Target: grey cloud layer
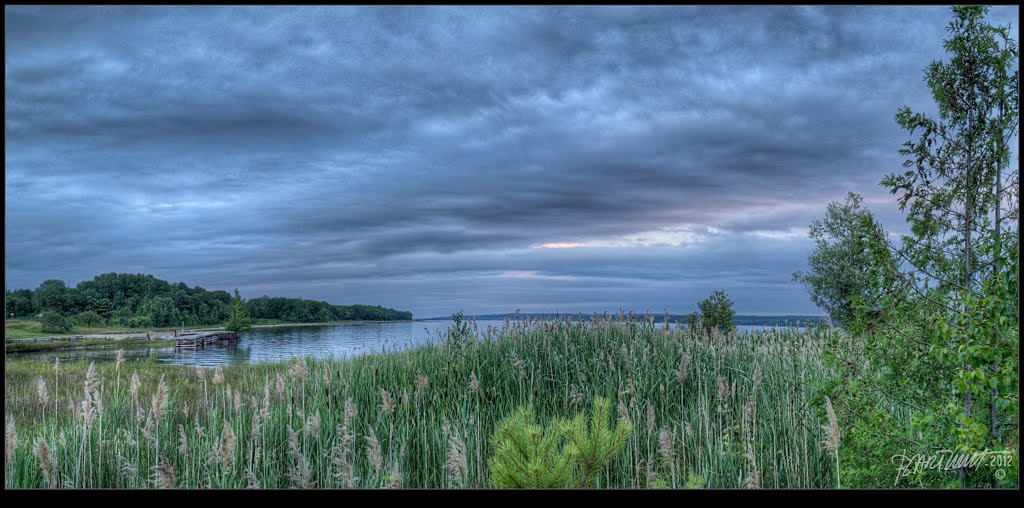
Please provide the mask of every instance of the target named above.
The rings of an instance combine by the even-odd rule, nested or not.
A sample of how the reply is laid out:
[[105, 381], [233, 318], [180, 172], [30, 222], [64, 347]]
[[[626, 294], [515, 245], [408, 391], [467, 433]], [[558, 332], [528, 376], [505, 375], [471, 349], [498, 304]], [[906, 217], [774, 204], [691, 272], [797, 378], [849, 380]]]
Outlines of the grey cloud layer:
[[[194, 284], [240, 286], [247, 296], [269, 293], [404, 306], [424, 317], [463, 307], [478, 312], [501, 311], [512, 305], [616, 306], [647, 305], [683, 310], [714, 287], [735, 288], [739, 309], [748, 312], [812, 312], [804, 292], [787, 281], [810, 248], [802, 238], [765, 242], [741, 233], [800, 229], [850, 189], [874, 198], [894, 224], [900, 221], [876, 181], [900, 165], [896, 151], [905, 138], [891, 118], [903, 103], [926, 110], [932, 102], [919, 76], [928, 61], [941, 56], [941, 38], [950, 13], [943, 7], [307, 7], [8, 7], [5, 43], [7, 275], [9, 287], [33, 286], [53, 275], [73, 283], [103, 271], [141, 271]], [[709, 225], [731, 234], [674, 250], [622, 248], [600, 255], [592, 249], [530, 249], [531, 245], [609, 238], [680, 226], [702, 231]], [[1003, 23], [1017, 18], [1017, 8], [997, 8], [994, 16]], [[504, 272], [536, 272], [541, 277], [501, 277]]]

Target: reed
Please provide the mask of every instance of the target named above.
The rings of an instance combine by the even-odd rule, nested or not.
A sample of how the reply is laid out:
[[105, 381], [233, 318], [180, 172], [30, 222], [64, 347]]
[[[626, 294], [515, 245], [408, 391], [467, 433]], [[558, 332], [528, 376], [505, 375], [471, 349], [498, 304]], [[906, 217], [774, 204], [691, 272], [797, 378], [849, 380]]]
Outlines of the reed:
[[841, 439], [840, 431], [836, 415], [833, 408], [830, 398], [826, 395], [825, 400], [826, 413], [828, 420], [828, 425], [824, 427], [825, 435], [824, 447], [830, 453], [834, 454], [836, 465], [836, 487], [840, 488], [839, 471], [839, 450]]
[[[698, 330], [668, 329], [656, 320], [625, 315], [574, 320], [511, 320], [503, 327], [464, 327], [459, 341], [342, 359], [297, 358], [287, 362], [219, 367], [211, 372], [128, 358], [97, 364], [7, 361], [5, 374], [6, 484], [9, 488], [294, 488], [423, 488], [490, 486], [487, 461], [496, 424], [527, 405], [541, 426], [573, 416], [599, 397], [610, 401], [609, 410], [634, 426], [620, 453], [593, 483], [602, 487], [633, 488], [655, 484], [679, 487], [696, 483], [708, 488], [825, 488], [837, 486], [839, 428], [827, 399], [825, 416], [815, 386], [832, 376], [821, 355], [821, 347], [842, 331], [828, 329], [800, 331], [780, 329], [746, 335], [705, 333]], [[131, 368], [125, 391], [120, 389], [120, 370]]]

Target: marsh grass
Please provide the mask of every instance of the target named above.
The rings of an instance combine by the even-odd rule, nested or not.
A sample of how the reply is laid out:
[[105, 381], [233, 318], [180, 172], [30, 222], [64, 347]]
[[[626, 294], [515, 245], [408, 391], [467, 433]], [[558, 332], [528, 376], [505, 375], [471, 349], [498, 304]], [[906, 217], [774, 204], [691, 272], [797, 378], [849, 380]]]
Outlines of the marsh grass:
[[841, 332], [824, 329], [801, 331], [781, 329], [740, 336], [668, 328], [652, 319], [596, 316], [575, 321], [507, 320], [503, 327], [460, 328], [442, 344], [341, 360], [298, 358], [282, 363], [231, 366], [213, 371], [129, 361], [103, 364], [6, 362], [5, 411], [7, 418], [5, 473], [7, 488], [289, 488], [488, 487], [488, 464], [496, 423], [528, 404], [541, 424], [573, 416], [600, 396], [609, 400], [616, 416], [634, 424], [623, 450], [596, 479], [600, 487], [639, 488], [654, 484], [678, 488], [699, 485], [711, 488], [821, 488], [835, 485], [835, 455], [826, 449], [828, 421], [815, 386], [827, 377], [820, 347]]
[[46, 342], [6, 342], [5, 347], [6, 353], [22, 353], [74, 349], [134, 349], [174, 347], [175, 340], [163, 340], [92, 338], [90, 339], [65, 339]]

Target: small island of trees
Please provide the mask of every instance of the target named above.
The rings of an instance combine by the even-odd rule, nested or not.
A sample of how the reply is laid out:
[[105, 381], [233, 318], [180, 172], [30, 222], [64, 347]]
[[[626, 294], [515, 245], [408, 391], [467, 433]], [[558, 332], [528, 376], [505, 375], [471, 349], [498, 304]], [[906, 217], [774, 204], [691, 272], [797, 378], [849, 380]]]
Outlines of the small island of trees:
[[[48, 279], [34, 289], [6, 290], [5, 309], [7, 318], [43, 319], [48, 331], [63, 332], [74, 326], [90, 327], [107, 326], [135, 328], [214, 325], [226, 323], [230, 318], [233, 298], [229, 292], [221, 290], [208, 290], [198, 286], [190, 287], [182, 282], [170, 283], [150, 275], [107, 273], [69, 288], [62, 280]], [[354, 320], [382, 321], [389, 320], [412, 320], [412, 312], [367, 305], [338, 305], [305, 299], [263, 296], [243, 302], [253, 322], [324, 322]]]

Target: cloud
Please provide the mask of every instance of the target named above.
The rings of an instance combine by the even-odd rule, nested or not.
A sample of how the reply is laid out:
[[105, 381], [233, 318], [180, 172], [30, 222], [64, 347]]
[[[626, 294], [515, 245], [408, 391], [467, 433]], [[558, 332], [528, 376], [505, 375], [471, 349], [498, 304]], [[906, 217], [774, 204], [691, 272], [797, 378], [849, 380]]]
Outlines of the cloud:
[[[899, 106], [933, 107], [920, 73], [929, 60], [941, 57], [947, 7], [785, 7], [725, 6], [565, 7], [147, 6], [143, 7], [6, 7], [5, 58], [6, 268], [9, 287], [32, 287], [52, 276], [74, 283], [106, 271], [136, 271], [213, 287], [239, 287], [247, 297], [268, 293], [411, 308], [417, 316], [446, 314], [458, 306], [472, 312], [502, 311], [514, 305], [559, 306], [568, 311], [677, 303], [686, 310], [713, 288], [731, 288], [742, 312], [815, 312], [804, 291], [789, 282], [789, 273], [803, 266], [808, 246], [802, 232], [828, 203], [859, 191], [888, 227], [899, 228], [903, 218], [877, 181], [901, 166], [896, 150], [907, 137], [891, 119]], [[992, 18], [1003, 24], [1018, 17], [1017, 7], [997, 7]], [[530, 273], [533, 277], [501, 277], [502, 273]]]

